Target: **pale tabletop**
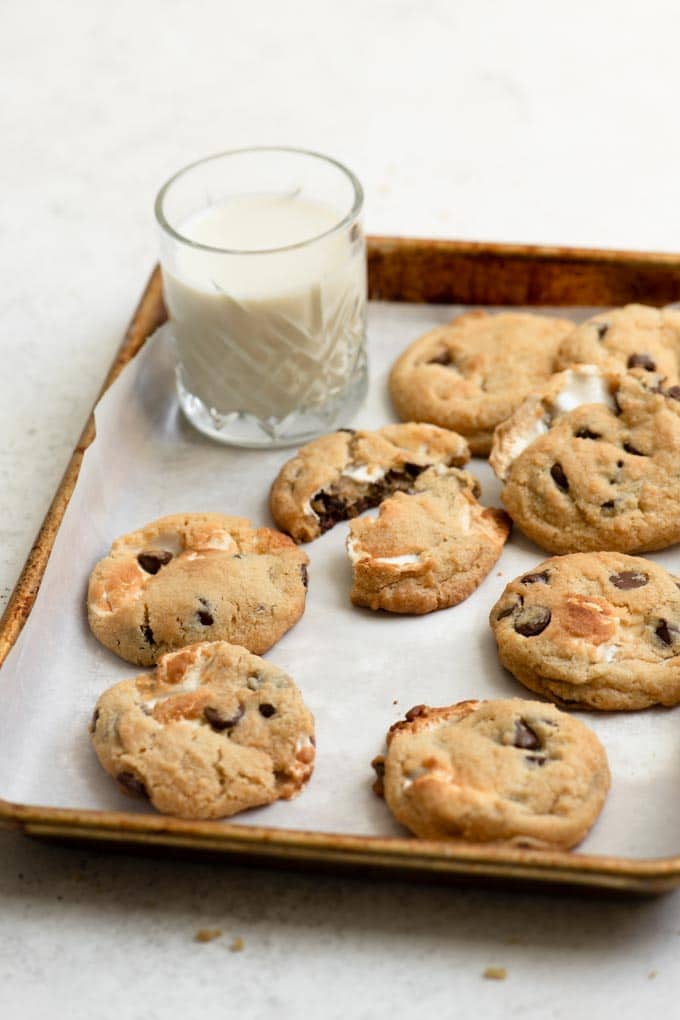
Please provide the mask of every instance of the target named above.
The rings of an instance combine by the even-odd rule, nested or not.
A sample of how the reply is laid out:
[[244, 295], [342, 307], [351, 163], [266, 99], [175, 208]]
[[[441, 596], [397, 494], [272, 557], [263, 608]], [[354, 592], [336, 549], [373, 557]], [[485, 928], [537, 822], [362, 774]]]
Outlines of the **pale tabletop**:
[[[349, 164], [366, 185], [368, 230], [382, 233], [680, 251], [678, 95], [680, 15], [676, 3], [649, 0], [641, 17], [626, 19], [614, 0], [554, 5], [522, 0], [503, 5], [491, 0], [426, 0], [422, 3], [314, 0], [292, 3], [119, 1], [107, 6], [76, 0], [40, 6], [5, 0], [0, 40], [3, 201], [0, 256], [3, 371], [0, 375], [0, 594], [4, 605], [156, 255], [152, 206], [156, 188], [174, 169], [204, 154], [250, 144], [290, 144], [326, 151]], [[10, 1018], [167, 1018], [195, 1016], [367, 1018], [632, 1016], [644, 1011], [673, 1014], [680, 990], [680, 897], [618, 902], [248, 870], [215, 863], [172, 862], [52, 848], [7, 833], [0, 837], [0, 1015]], [[219, 928], [224, 935], [208, 943], [193, 941], [200, 928]], [[504, 982], [482, 978], [489, 966], [508, 969]]]

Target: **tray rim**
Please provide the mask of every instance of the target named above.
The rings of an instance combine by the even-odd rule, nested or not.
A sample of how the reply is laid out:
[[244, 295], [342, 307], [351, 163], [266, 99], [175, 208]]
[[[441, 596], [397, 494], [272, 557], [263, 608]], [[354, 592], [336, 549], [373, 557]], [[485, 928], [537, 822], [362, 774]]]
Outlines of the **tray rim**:
[[[187, 850], [256, 861], [335, 867], [363, 871], [382, 871], [401, 877], [453, 878], [536, 886], [563, 886], [624, 892], [659, 893], [680, 886], [680, 856], [645, 858], [579, 854], [556, 850], [529, 850], [505, 846], [422, 840], [400, 837], [359, 836], [217, 822], [188, 821], [157, 815], [58, 808], [9, 802], [0, 798], [0, 828], [12, 829], [46, 840], [71, 840], [136, 848]], [[369, 280], [376, 266], [395, 257], [400, 261], [437, 258], [460, 264], [533, 267], [552, 266], [598, 272], [607, 266], [645, 275], [664, 274], [664, 288], [678, 286], [672, 297], [680, 297], [680, 254], [390, 237], [368, 237]], [[58, 530], [76, 484], [85, 451], [95, 438], [94, 407], [88, 418], [0, 621], [0, 668], [30, 615]], [[94, 405], [165, 318], [159, 266], [155, 266]], [[379, 279], [371, 281], [372, 297], [383, 298]]]

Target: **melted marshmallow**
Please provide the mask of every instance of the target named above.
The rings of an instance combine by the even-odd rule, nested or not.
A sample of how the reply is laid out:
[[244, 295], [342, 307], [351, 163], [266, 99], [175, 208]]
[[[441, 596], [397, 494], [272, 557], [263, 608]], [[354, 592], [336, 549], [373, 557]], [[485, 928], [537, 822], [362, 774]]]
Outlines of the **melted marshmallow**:
[[343, 470], [342, 476], [358, 482], [369, 483], [377, 481], [384, 477], [386, 472], [385, 469], [377, 465], [360, 464], [353, 467], [348, 467]]
[[565, 371], [565, 384], [552, 402], [553, 415], [558, 416], [586, 404], [602, 404], [615, 411], [616, 405], [606, 380], [595, 366], [586, 365], [581, 367]]

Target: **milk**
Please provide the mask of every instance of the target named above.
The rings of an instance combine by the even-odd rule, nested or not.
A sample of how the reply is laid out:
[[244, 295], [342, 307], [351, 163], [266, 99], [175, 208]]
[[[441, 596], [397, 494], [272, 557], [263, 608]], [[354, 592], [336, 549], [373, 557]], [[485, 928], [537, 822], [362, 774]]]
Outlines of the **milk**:
[[365, 373], [364, 348], [366, 284], [364, 245], [357, 225], [336, 228], [343, 215], [330, 205], [293, 194], [239, 194], [190, 216], [176, 227], [177, 233], [191, 242], [166, 244], [163, 260], [164, 291], [178, 353], [180, 390], [201, 401], [217, 428], [238, 418], [256, 419], [259, 427], [275, 438], [290, 426], [292, 417], [314, 420], [313, 432], [334, 425], [334, 417], [359, 374]]

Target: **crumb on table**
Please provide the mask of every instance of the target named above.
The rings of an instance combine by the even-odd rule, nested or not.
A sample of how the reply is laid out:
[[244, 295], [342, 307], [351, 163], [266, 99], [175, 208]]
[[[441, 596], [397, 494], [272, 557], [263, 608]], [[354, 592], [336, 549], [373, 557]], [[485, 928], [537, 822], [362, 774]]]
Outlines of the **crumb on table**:
[[505, 967], [493, 966], [488, 966], [483, 973], [483, 978], [491, 980], [505, 980], [507, 976], [507, 970]]
[[245, 948], [245, 944], [244, 940], [240, 937], [235, 937], [232, 941], [229, 946], [230, 952], [241, 952]]
[[203, 943], [210, 942], [222, 936], [223, 933], [221, 929], [217, 928], [201, 928], [195, 934], [194, 939], [196, 942]]

